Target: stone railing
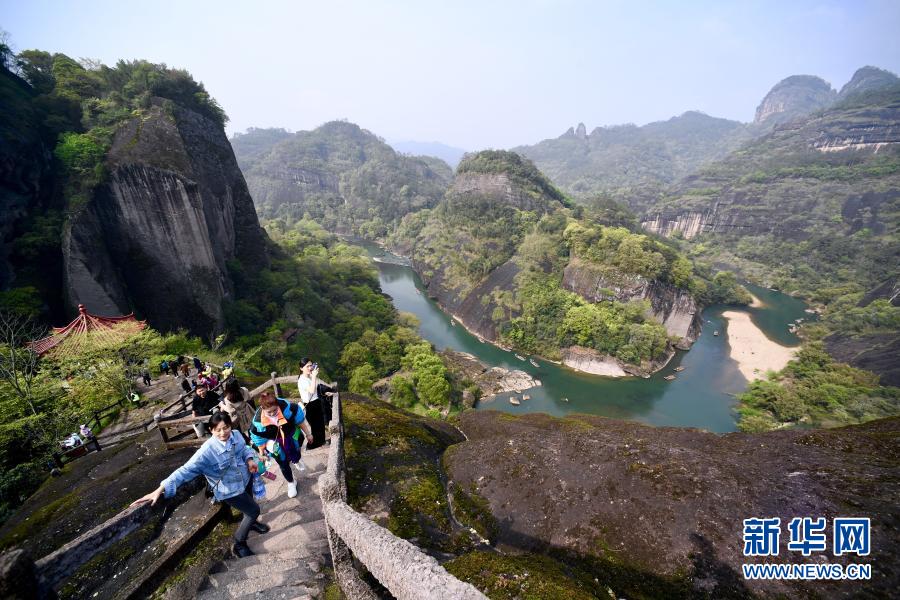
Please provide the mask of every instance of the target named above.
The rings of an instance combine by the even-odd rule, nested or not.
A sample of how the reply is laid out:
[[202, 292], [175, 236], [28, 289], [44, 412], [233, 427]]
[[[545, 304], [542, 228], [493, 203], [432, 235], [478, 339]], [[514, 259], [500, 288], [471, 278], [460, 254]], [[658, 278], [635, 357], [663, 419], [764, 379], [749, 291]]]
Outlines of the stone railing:
[[473, 586], [457, 579], [449, 573], [434, 559], [409, 542], [398, 537], [348, 506], [344, 466], [342, 410], [339, 393], [333, 397], [332, 419], [329, 425], [331, 442], [326, 472], [319, 477], [319, 485], [335, 576], [344, 594], [351, 600], [372, 600], [380, 598], [361, 577], [354, 564], [354, 557], [398, 600], [443, 599], [464, 600], [486, 599], [484, 595]]

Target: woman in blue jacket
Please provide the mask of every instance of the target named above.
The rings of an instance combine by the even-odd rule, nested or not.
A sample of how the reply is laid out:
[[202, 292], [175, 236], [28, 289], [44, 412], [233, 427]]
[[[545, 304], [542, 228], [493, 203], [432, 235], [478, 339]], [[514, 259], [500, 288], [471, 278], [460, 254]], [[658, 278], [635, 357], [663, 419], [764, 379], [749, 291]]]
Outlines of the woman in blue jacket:
[[157, 489], [135, 501], [132, 506], [149, 501], [153, 506], [161, 496], [172, 497], [179, 486], [201, 475], [205, 476], [211, 487], [216, 500], [223, 502], [243, 513], [243, 518], [234, 536], [235, 542], [232, 550], [237, 557], [245, 557], [253, 554], [246, 542], [250, 529], [260, 533], [267, 533], [270, 527], [257, 521], [260, 509], [251, 492], [252, 476], [258, 469], [255, 455], [239, 433], [233, 430], [230, 415], [222, 410], [208, 420], [208, 429], [213, 433], [186, 463], [161, 482]]
[[283, 476], [288, 483], [287, 494], [290, 499], [297, 496], [297, 486], [294, 480], [290, 465], [298, 463], [300, 459], [301, 447], [300, 437], [301, 431], [309, 444], [313, 440], [311, 427], [305, 418], [304, 410], [299, 404], [288, 402], [270, 392], [263, 392], [258, 399], [259, 407], [253, 417], [250, 429], [251, 443], [258, 447], [261, 455], [271, 455], [279, 466]]

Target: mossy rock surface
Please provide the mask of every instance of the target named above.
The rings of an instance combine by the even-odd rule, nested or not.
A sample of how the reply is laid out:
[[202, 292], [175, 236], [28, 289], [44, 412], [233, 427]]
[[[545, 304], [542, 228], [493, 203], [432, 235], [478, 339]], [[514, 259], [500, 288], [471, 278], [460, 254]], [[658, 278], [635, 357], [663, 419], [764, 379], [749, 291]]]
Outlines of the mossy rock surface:
[[354, 507], [371, 515], [397, 535], [416, 541], [425, 548], [446, 549], [453, 546], [449, 507], [439, 465], [442, 453], [450, 445], [464, 440], [460, 432], [448, 423], [410, 413], [383, 402], [352, 394], [342, 394], [344, 412], [346, 465], [349, 501]]
[[461, 580], [472, 584], [493, 600], [593, 600], [597, 598], [615, 598], [586, 572], [541, 555], [536, 554], [506, 555], [484, 551], [475, 551], [445, 563], [446, 570]]
[[[516, 417], [491, 411], [472, 411], [461, 414], [460, 427], [468, 439], [446, 451], [443, 462], [447, 476], [465, 496], [454, 496], [456, 516], [465, 515], [466, 497], [474, 500], [477, 514], [490, 514], [497, 528], [493, 545], [504, 553], [546, 554], [588, 572], [622, 598], [711, 597], [719, 598], [872, 595], [890, 595], [900, 578], [900, 539], [894, 533], [898, 527], [896, 501], [900, 494], [900, 417], [837, 429], [808, 431], [785, 430], [761, 434], [734, 433], [719, 435], [692, 429], [660, 428], [581, 414], [560, 419], [541, 414]], [[751, 582], [743, 579], [743, 518], [780, 517], [783, 525], [780, 559], [784, 562], [811, 562], [818, 559], [787, 550], [787, 524], [795, 516], [835, 518], [854, 515], [872, 518], [872, 568], [883, 575], [866, 582]], [[845, 565], [855, 560], [828, 555], [828, 561]]]
[[90, 454], [67, 465], [61, 476], [49, 478], [0, 529], [0, 548], [21, 545], [35, 559], [43, 557], [118, 513], [139, 497], [151, 491], [162, 480], [191, 456], [193, 449], [166, 451], [162, 444], [157, 431], [152, 431], [121, 444]]

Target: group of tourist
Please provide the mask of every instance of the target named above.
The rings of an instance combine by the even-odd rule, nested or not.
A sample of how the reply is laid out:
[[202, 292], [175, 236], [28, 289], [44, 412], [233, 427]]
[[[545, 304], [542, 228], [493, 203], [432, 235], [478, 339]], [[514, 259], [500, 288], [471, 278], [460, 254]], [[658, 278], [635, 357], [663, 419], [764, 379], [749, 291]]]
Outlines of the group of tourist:
[[[206, 382], [198, 381], [191, 410], [196, 417], [209, 416], [208, 420], [194, 429], [199, 436], [205, 436], [207, 430], [212, 434], [186, 463], [161, 482], [157, 489], [135, 501], [132, 506], [145, 502], [155, 504], [161, 496], [172, 497], [180, 485], [201, 475], [205, 477], [216, 500], [241, 511], [243, 518], [234, 536], [233, 552], [238, 558], [254, 554], [246, 543], [250, 530], [263, 534], [269, 531], [269, 527], [258, 521], [260, 509], [251, 491], [253, 476], [259, 472], [259, 459], [271, 459], [278, 467], [287, 484], [288, 498], [297, 497], [297, 486], [291, 466], [300, 464], [303, 440], [310, 450], [325, 444], [325, 425], [331, 418], [331, 397], [337, 389], [318, 380], [318, 365], [306, 357], [300, 360], [301, 373], [297, 381], [300, 402], [293, 402], [267, 391], [260, 394], [257, 407], [253, 406], [247, 388], [243, 387], [232, 377], [225, 381], [221, 397]], [[251, 444], [257, 448], [258, 454], [252, 449]]]
[[194, 375], [201, 376], [203, 373], [212, 371], [213, 366], [209, 363], [205, 364], [196, 356], [191, 357], [190, 362], [187, 357], [180, 355], [170, 360], [165, 358], [160, 362], [159, 367], [160, 375], [170, 375], [175, 376], [190, 377], [191, 373], [191, 365], [193, 365]]

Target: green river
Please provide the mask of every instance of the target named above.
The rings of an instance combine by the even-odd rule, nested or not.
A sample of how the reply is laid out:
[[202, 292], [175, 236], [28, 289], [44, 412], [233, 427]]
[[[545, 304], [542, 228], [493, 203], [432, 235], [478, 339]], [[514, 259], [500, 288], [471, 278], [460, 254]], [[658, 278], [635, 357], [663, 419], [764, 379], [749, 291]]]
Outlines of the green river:
[[[542, 412], [560, 416], [572, 413], [585, 413], [638, 421], [659, 426], [695, 427], [715, 432], [736, 431], [735, 395], [747, 388], [747, 382], [729, 355], [728, 339], [725, 321], [721, 315], [726, 310], [744, 310], [750, 313], [752, 321], [772, 340], [787, 346], [798, 346], [799, 338], [788, 331], [788, 324], [799, 318], [809, 319], [802, 301], [781, 293], [749, 284], [744, 284], [764, 305], [758, 308], [711, 306], [702, 311], [703, 333], [688, 352], [679, 351], [666, 367], [649, 378], [610, 378], [584, 374], [537, 358], [538, 367], [516, 358], [514, 354], [479, 340], [459, 325], [452, 326], [450, 317], [426, 296], [421, 280], [402, 258], [394, 256], [373, 244], [353, 240], [375, 258], [382, 290], [391, 297], [397, 309], [415, 314], [421, 322], [419, 333], [439, 349], [449, 348], [472, 354], [487, 365], [523, 370], [542, 382], [542, 386], [527, 390], [530, 400], [523, 400], [519, 406], [511, 405], [508, 400], [512, 394], [501, 394], [478, 404], [477, 408], [494, 409], [516, 414]], [[679, 366], [685, 367], [672, 382], [663, 380]]]

